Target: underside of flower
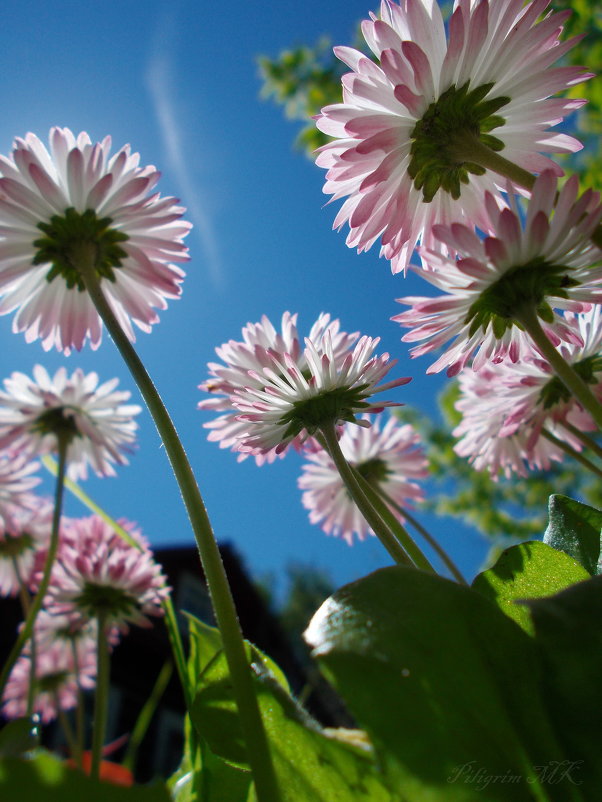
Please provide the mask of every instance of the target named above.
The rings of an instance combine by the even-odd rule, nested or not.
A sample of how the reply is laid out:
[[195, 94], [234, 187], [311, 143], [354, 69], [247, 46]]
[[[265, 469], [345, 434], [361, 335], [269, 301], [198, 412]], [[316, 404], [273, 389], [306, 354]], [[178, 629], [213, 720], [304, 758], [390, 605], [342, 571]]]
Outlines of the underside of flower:
[[544, 321], [551, 323], [555, 316], [545, 297], [558, 298], [567, 298], [567, 288], [578, 286], [579, 282], [568, 276], [569, 269], [562, 265], [549, 264], [539, 257], [528, 263], [512, 267], [497, 280], [483, 290], [477, 300], [472, 304], [464, 321], [465, 325], [470, 323], [469, 336], [473, 335], [480, 327], [485, 332], [490, 323], [495, 337], [500, 338], [514, 325], [519, 325], [520, 308], [536, 309], [537, 313]]
[[469, 91], [469, 82], [460, 87], [451, 86], [434, 102], [428, 108], [416, 125], [411, 135], [410, 161], [408, 171], [416, 189], [422, 191], [424, 202], [430, 202], [439, 189], [449, 192], [454, 200], [460, 199], [461, 191], [460, 184], [469, 184], [469, 174], [484, 175], [486, 171], [484, 167], [458, 157], [456, 147], [466, 136], [477, 137], [482, 144], [495, 151], [503, 150], [504, 143], [488, 132], [505, 124], [504, 118], [494, 113], [510, 101], [508, 97], [485, 99], [495, 84], [486, 84]]
[[73, 598], [74, 605], [89, 618], [118, 619], [124, 616], [129, 616], [137, 610], [138, 604], [135, 598], [122, 589], [114, 586], [94, 583], [87, 581], [84, 585], [81, 593]]
[[35, 540], [28, 532], [22, 532], [17, 536], [8, 536], [0, 540], [0, 560], [4, 559], [13, 560], [32, 550], [37, 546]]
[[[561, 403], [568, 404], [573, 398], [572, 394], [560, 380], [558, 377], [553, 377], [542, 388], [537, 402], [542, 405], [544, 409], [551, 409]], [[572, 367], [575, 371], [585, 383], [593, 386], [599, 384], [599, 376], [602, 371], [602, 356], [597, 355], [588, 357], [578, 362], [573, 363]]]
[[363, 393], [369, 385], [365, 384], [360, 386], [335, 388], [313, 397], [295, 402], [292, 407], [280, 420], [281, 425], [289, 424], [283, 436], [288, 439], [297, 436], [304, 430], [310, 435], [314, 434], [324, 426], [330, 424], [334, 421], [342, 421], [355, 422], [355, 414], [360, 410], [370, 408], [370, 404], [365, 402]]
[[378, 488], [379, 485], [387, 479], [392, 473], [383, 459], [377, 457], [357, 464], [353, 466], [359, 475], [373, 487]]
[[57, 439], [69, 444], [74, 438], [83, 436], [78, 429], [75, 416], [77, 412], [76, 408], [65, 406], [53, 407], [44, 412], [40, 413], [31, 427], [32, 431], [37, 433], [41, 436], [50, 435], [55, 435]]
[[38, 249], [33, 261], [34, 265], [45, 264], [51, 265], [46, 277], [47, 282], [51, 282], [59, 276], [63, 277], [69, 289], [76, 287], [79, 291], [85, 291], [85, 286], [75, 256], [82, 246], [88, 246], [95, 254], [95, 267], [98, 277], [115, 282], [114, 269], [122, 266], [122, 260], [126, 258], [127, 254], [120, 244], [128, 240], [128, 235], [111, 227], [113, 220], [109, 217], [98, 218], [95, 211], [89, 208], [81, 214], [72, 207], [66, 210], [63, 216], [54, 215], [48, 223], [41, 222], [36, 226], [46, 235], [32, 243]]

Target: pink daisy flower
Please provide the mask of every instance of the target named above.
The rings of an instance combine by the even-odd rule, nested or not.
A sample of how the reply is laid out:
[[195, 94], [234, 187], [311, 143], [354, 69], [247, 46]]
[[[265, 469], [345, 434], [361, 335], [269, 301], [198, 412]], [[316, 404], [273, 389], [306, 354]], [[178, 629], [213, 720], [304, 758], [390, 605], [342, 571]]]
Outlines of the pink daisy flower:
[[[531, 358], [511, 366], [504, 364], [498, 366], [496, 384], [504, 386], [508, 413], [500, 434], [504, 436], [513, 434], [523, 427], [528, 426], [531, 433], [527, 445], [528, 449], [541, 435], [542, 429], [549, 428], [551, 423], [559, 432], [568, 427], [584, 432], [597, 430], [597, 426], [589, 413], [585, 411], [557, 377], [547, 362], [539, 358], [537, 353], [533, 353]], [[592, 389], [595, 395], [602, 401], [602, 307], [596, 305], [588, 312], [577, 316], [567, 313], [567, 324], [573, 328], [583, 342], [582, 346], [571, 343], [558, 346], [562, 356]], [[561, 439], [570, 440], [571, 447], [581, 450], [581, 443], [568, 432]]]
[[351, 351], [351, 344], [357, 335], [339, 335], [338, 324], [334, 332], [321, 326], [315, 341], [306, 337], [303, 352], [295, 337], [288, 351], [283, 342], [280, 349], [255, 347], [254, 356], [257, 368], [238, 371], [234, 374], [238, 384], [229, 383], [229, 401], [237, 422], [243, 424], [236, 429], [233, 450], [254, 455], [269, 455], [273, 449], [277, 455], [283, 452], [292, 444], [300, 446], [324, 425], [336, 425], [345, 421], [369, 425], [355, 420], [356, 413], [382, 410], [385, 406], [399, 405], [392, 402], [373, 402], [368, 400], [372, 395], [409, 382], [411, 378], [404, 378], [376, 387], [397, 361], [390, 361], [389, 355], [373, 356], [380, 338], [361, 337]]
[[456, 375], [474, 355], [473, 367], [476, 371], [487, 362], [516, 361], [531, 353], [533, 347], [520, 322], [521, 309], [535, 309], [549, 338], [556, 346], [562, 341], [582, 346], [581, 336], [553, 309], [580, 312], [602, 301], [602, 251], [589, 240], [602, 216], [599, 194], [588, 190], [578, 198], [578, 179], [573, 175], [561, 188], [555, 208], [557, 178], [546, 170], [536, 181], [524, 220], [516, 201], [511, 209], [499, 210], [493, 196], [487, 192], [484, 205], [489, 217], [492, 234], [481, 240], [470, 227], [459, 224], [434, 227], [435, 236], [462, 255], [456, 260], [437, 252], [421, 249], [421, 254], [432, 271], [422, 271], [422, 277], [447, 294], [436, 297], [403, 297], [397, 301], [412, 308], [392, 318], [412, 330], [401, 339], [406, 342], [427, 341], [410, 352], [414, 358], [454, 341], [428, 369], [429, 374], [447, 368], [448, 375]]
[[[502, 471], [508, 479], [513, 473], [525, 478], [530, 470], [549, 470], [553, 461], [560, 462], [566, 455], [560, 447], [540, 436], [541, 426], [537, 432], [532, 421], [524, 420], [522, 426], [509, 428], [506, 423], [514, 401], [512, 390], [505, 380], [508, 374], [503, 365], [492, 366], [486, 365], [479, 371], [465, 371], [458, 377], [461, 393], [455, 407], [464, 417], [453, 433], [459, 440], [454, 449], [459, 456], [466, 457], [476, 470], [487, 470], [495, 480]], [[575, 450], [581, 450], [581, 443], [553, 420], [549, 420], [545, 428], [555, 437], [566, 442]]]
[[84, 374], [81, 369], [76, 369], [70, 377], [64, 367], [59, 368], [52, 378], [42, 366], [38, 365], [33, 368], [33, 379], [18, 371], [4, 381], [5, 391], [0, 391], [0, 448], [22, 449], [24, 453], [36, 455], [57, 452], [57, 435], [65, 435], [69, 438], [68, 460], [71, 479], [87, 478], [88, 465], [100, 476], [114, 475], [113, 463], [128, 464], [123, 451], [131, 451], [135, 442], [136, 423], [132, 417], [141, 411], [140, 406], [123, 404], [130, 398], [130, 391], [115, 391], [119, 379], [113, 379], [99, 386], [97, 373]]
[[482, 198], [487, 191], [501, 207], [500, 178], [472, 161], [476, 144], [501, 152], [504, 158], [533, 173], [552, 168], [559, 175], [563, 171], [544, 154], [573, 152], [583, 147], [575, 138], [548, 130], [586, 101], [555, 99], [550, 96], [592, 76], [579, 67], [549, 68], [573, 46], [577, 39], [562, 43], [558, 40], [569, 11], [541, 17], [550, 0], [534, 0], [525, 6], [523, 0], [456, 0], [447, 29], [435, 0], [403, 0], [399, 5], [387, 0], [381, 3], [380, 16], [362, 22], [362, 33], [377, 62], [350, 47], [335, 47], [335, 53], [352, 71], [343, 77], [343, 102], [325, 107], [317, 119], [317, 127], [335, 140], [321, 148], [316, 163], [327, 170], [324, 192], [336, 200], [347, 197], [333, 223], [336, 230], [349, 223], [348, 246], [364, 252], [380, 238], [382, 255], [391, 261], [393, 273], [405, 269], [418, 242], [430, 249], [442, 248], [432, 235], [433, 225], [460, 222], [486, 229]]
[[[79, 688], [86, 690], [93, 688], [95, 684], [96, 668], [96, 654], [92, 644], [86, 649], [81, 649], [78, 654], [77, 668], [73, 651], [69, 644], [60, 640], [36, 650], [35, 670], [34, 712], [40, 715], [42, 723], [48, 723], [58, 716], [59, 712], [71, 709], [77, 706]], [[3, 714], [10, 719], [22, 718], [26, 715], [29, 685], [31, 677], [31, 658], [25, 651], [15, 664], [8, 679], [3, 696]]]
[[184, 211], [174, 198], [150, 194], [160, 175], [153, 166], [139, 167], [139, 154], [132, 154], [128, 145], [110, 157], [110, 137], [94, 145], [84, 131], [75, 137], [69, 129], [52, 128], [49, 133], [50, 152], [32, 132], [16, 140], [10, 158], [0, 157], [0, 315], [18, 309], [13, 325], [14, 331], [24, 331], [28, 343], [40, 337], [45, 349], [80, 350], [88, 339], [94, 349], [101, 343], [102, 322], [84, 287], [72, 248], [76, 244], [88, 243], [95, 250], [97, 274], [108, 301], [130, 341], [135, 339], [132, 323], [147, 333], [158, 318], [157, 310], [166, 308], [166, 300], [180, 296], [184, 272], [170, 262], [187, 260], [187, 251], [182, 241], [192, 226], [180, 219]]
[[[403, 425], [391, 416], [381, 430], [379, 422], [375, 420], [369, 428], [345, 425], [339, 444], [346, 459], [370, 484], [400, 506], [423, 500], [422, 489], [412, 480], [425, 478], [427, 474], [427, 461], [421, 448], [419, 436], [409, 424]], [[307, 453], [307, 463], [302, 466], [302, 474], [298, 481], [299, 488], [303, 490], [302, 503], [309, 512], [310, 521], [321, 525], [325, 533], [343, 537], [349, 545], [353, 545], [354, 535], [363, 541], [368, 534], [374, 534], [352, 500], [331, 457], [322, 448]], [[362, 420], [369, 421], [371, 416], [363, 415]]]
[[32, 476], [40, 467], [39, 463], [26, 454], [8, 451], [0, 455], [0, 532], [15, 509], [27, 507], [33, 497], [29, 491], [39, 484], [41, 480], [38, 476]]
[[30, 494], [23, 498], [23, 507], [14, 507], [5, 515], [4, 524], [0, 528], [0, 596], [16, 596], [22, 586], [31, 587], [37, 557], [46, 547], [50, 536], [54, 505], [49, 499], [39, 498]]
[[137, 548], [129, 544], [97, 515], [86, 518], [68, 521], [64, 527], [65, 535], [58, 553], [45, 603], [49, 613], [79, 617], [84, 620], [103, 617], [107, 628], [117, 628], [126, 634], [129, 622], [144, 627], [150, 626], [147, 616], [162, 616], [162, 601], [170, 594], [160, 567], [156, 562], [145, 540], [132, 523], [119, 521], [141, 547]]
[[[309, 370], [297, 328], [297, 315], [287, 311], [282, 315], [281, 332], [277, 331], [265, 314], [259, 323], [249, 323], [242, 330], [243, 341], [231, 340], [215, 350], [223, 363], [208, 363], [211, 378], [199, 385], [199, 389], [211, 394], [211, 398], [199, 402], [198, 409], [225, 412], [203, 426], [211, 430], [207, 439], [219, 442], [220, 447], [238, 451], [238, 461], [246, 459], [250, 454], [238, 450], [240, 439], [246, 435], [248, 428], [247, 422], [240, 419], [238, 410], [233, 408], [232, 395], [243, 387], [251, 387], [261, 391], [265, 386], [262, 369], [270, 364], [270, 353], [281, 354], [288, 353], [295, 359], [303, 373]], [[359, 336], [357, 332], [349, 334], [340, 330], [340, 321], [330, 319], [330, 315], [322, 313], [312, 327], [308, 337], [319, 349], [326, 336], [330, 338], [336, 359], [342, 359]], [[255, 462], [260, 465], [284, 456], [284, 450], [271, 449], [266, 453], [254, 454]], [[294, 447], [301, 447], [300, 437], [291, 442]]]

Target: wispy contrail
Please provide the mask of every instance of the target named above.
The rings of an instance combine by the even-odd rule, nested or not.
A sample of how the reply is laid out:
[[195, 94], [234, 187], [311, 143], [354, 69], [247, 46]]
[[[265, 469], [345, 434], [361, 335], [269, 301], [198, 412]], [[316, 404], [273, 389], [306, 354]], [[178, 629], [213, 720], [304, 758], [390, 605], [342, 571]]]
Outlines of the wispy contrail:
[[223, 286], [223, 274], [217, 239], [210, 219], [206, 212], [198, 188], [191, 179], [184, 155], [184, 149], [181, 134], [176, 122], [177, 114], [173, 104], [176, 83], [173, 78], [171, 63], [166, 54], [158, 52], [153, 53], [146, 72], [146, 83], [152, 99], [166, 154], [167, 161], [181, 190], [184, 203], [200, 240], [209, 275], [215, 287]]

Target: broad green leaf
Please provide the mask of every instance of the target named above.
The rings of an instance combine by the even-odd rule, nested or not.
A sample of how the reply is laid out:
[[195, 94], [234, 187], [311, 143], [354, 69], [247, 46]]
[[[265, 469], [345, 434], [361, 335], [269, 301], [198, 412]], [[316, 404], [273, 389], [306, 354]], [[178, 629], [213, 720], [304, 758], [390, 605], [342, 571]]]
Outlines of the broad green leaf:
[[477, 576], [472, 585], [474, 589], [498, 605], [503, 612], [513, 619], [530, 635], [533, 631], [533, 625], [527, 608], [517, 602], [521, 600], [549, 596], [589, 577], [588, 572], [574, 558], [539, 541], [532, 541], [509, 548], [502, 552], [495, 565]]
[[599, 802], [602, 786], [602, 695], [600, 691], [600, 680], [602, 676], [602, 577], [594, 577], [571, 587], [549, 598], [531, 600], [526, 603], [533, 619], [537, 646], [544, 669], [541, 680], [543, 694], [548, 703], [551, 717], [566, 755], [566, 762], [557, 767], [550, 763], [547, 767], [550, 776], [564, 772], [581, 792], [584, 799]]
[[562, 495], [551, 495], [549, 501], [549, 523], [544, 538], [544, 542], [557, 549], [566, 553], [581, 563], [591, 576], [602, 573], [601, 554], [602, 511], [594, 508]]
[[[191, 737], [189, 720], [187, 719], [185, 735], [185, 751], [181, 765], [167, 783], [175, 802], [248, 802], [252, 783], [251, 773], [237, 768], [213, 754], [206, 743], [195, 732], [195, 738]], [[194, 759], [190, 750], [194, 749]]]
[[[386, 790], [375, 766], [370, 745], [364, 742], [360, 745], [338, 732], [324, 731], [290, 696], [287, 691], [265, 666], [259, 670], [255, 680], [260, 708], [269, 742], [283, 802], [397, 802], [398, 797]], [[219, 652], [199, 677], [199, 684], [191, 714], [192, 720], [202, 739], [206, 740], [213, 752], [234, 765], [245, 766], [245, 749], [224, 654]]]
[[50, 753], [40, 752], [33, 758], [28, 760], [13, 758], [0, 759], [0, 799], [8, 802], [13, 800], [53, 802], [111, 802], [170, 802], [171, 798], [167, 789], [162, 783], [155, 783], [151, 785], [124, 787], [93, 780], [80, 772], [69, 768]]
[[541, 673], [534, 641], [489, 601], [476, 592], [438, 577], [400, 566], [383, 569], [339, 590], [321, 607], [305, 634], [327, 676], [331, 679], [362, 726], [366, 728], [390, 782], [410, 800], [489, 800], [558, 800], [564, 802], [581, 798], [569, 781], [545, 786], [538, 780], [536, 766], [564, 758], [549, 721], [540, 693]]

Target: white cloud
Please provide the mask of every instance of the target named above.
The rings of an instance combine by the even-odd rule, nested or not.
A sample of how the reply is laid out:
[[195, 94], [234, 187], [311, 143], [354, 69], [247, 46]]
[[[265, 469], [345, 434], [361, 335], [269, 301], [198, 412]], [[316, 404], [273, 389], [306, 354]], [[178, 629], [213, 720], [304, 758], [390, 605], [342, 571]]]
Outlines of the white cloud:
[[187, 216], [193, 222], [195, 231], [200, 241], [205, 263], [211, 280], [215, 287], [222, 287], [224, 278], [217, 238], [212, 221], [206, 210], [202, 195], [196, 182], [191, 177], [184, 153], [184, 143], [177, 122], [178, 115], [174, 102], [177, 83], [174, 79], [172, 64], [166, 53], [165, 44], [154, 50], [146, 71], [146, 82], [153, 104], [166, 153], [166, 161], [181, 191], [182, 201], [188, 211]]

